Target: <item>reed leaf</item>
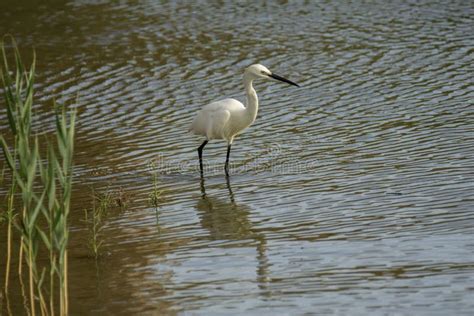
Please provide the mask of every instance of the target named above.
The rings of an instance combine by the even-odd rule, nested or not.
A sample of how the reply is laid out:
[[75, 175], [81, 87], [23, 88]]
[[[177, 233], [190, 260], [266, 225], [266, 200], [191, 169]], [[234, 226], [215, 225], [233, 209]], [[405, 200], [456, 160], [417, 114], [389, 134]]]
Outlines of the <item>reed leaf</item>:
[[4, 138], [0, 134], [0, 141], [4, 155], [4, 156], [6, 159], [8, 166], [11, 170], [14, 170], [15, 168], [14, 158], [12, 156]]
[[[29, 69], [24, 66], [18, 48], [12, 38], [15, 72], [10, 71], [4, 43], [0, 43], [1, 63], [0, 75], [2, 82], [9, 126], [14, 138], [14, 143], [10, 148], [4, 137], [0, 135], [0, 144], [8, 167], [11, 171], [13, 180], [11, 193], [15, 187], [21, 195], [21, 220], [11, 222], [18, 230], [22, 237], [20, 254], [25, 254], [29, 275], [29, 287], [30, 313], [34, 314], [39, 300], [40, 312], [45, 315], [55, 314], [54, 293], [58, 293], [59, 297], [61, 315], [66, 315], [68, 311], [67, 274], [67, 247], [69, 239], [68, 218], [72, 188], [72, 165], [76, 112], [66, 110], [55, 105], [56, 135], [56, 145], [47, 142], [46, 162], [39, 154], [39, 137], [32, 138], [32, 111], [34, 99], [35, 53]], [[42, 270], [41, 275], [37, 274], [37, 255], [41, 248], [49, 252], [49, 305], [43, 294], [48, 292], [43, 290], [46, 270]], [[47, 231], [43, 230], [39, 224], [44, 221], [47, 226]], [[55, 287], [59, 288], [59, 292], [55, 292]]]

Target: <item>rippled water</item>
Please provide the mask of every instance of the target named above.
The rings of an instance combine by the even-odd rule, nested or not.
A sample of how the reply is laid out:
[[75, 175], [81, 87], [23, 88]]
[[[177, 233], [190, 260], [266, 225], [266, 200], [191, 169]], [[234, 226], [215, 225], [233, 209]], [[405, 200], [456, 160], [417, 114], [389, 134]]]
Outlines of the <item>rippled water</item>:
[[[34, 47], [38, 57], [36, 129], [45, 134], [54, 130], [49, 112], [53, 100], [78, 107], [79, 117], [75, 162], [76, 171], [70, 257], [71, 314], [173, 314], [185, 311], [200, 314], [248, 313], [253, 314], [384, 314], [425, 315], [470, 314], [474, 308], [474, 104], [474, 7], [471, 1], [278, 1], [235, 4], [229, 1], [184, 3], [70, 1], [44, 5], [7, 0], [0, 4], [0, 34], [12, 33], [25, 53]], [[219, 97], [243, 98], [242, 71], [256, 61], [302, 85], [299, 89], [271, 82], [255, 82], [261, 105], [256, 123], [235, 141], [231, 156], [232, 174], [228, 183], [223, 175], [226, 143], [212, 142], [205, 150], [206, 178], [199, 178], [196, 149], [202, 140], [186, 132], [196, 110]], [[91, 204], [91, 186], [100, 191], [122, 189], [132, 199], [126, 210], [111, 210], [106, 222], [102, 255], [96, 263], [87, 247], [88, 233], [82, 210]], [[153, 189], [150, 161], [158, 173], [158, 189], [163, 191], [158, 210], [147, 202]], [[13, 311], [23, 311], [20, 290], [14, 287], [10, 299]], [[0, 234], [0, 252], [5, 250], [5, 233]], [[6, 121], [5, 110], [2, 104], [0, 119]], [[5, 262], [0, 262], [2, 280]]]

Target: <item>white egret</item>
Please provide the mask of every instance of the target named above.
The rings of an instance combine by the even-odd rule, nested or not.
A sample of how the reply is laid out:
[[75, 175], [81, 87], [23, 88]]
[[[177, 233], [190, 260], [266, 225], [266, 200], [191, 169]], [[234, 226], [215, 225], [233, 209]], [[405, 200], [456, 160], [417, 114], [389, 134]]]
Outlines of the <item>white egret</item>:
[[230, 98], [213, 102], [203, 107], [197, 114], [193, 121], [189, 130], [196, 135], [207, 137], [198, 149], [198, 153], [200, 166], [201, 175], [203, 174], [202, 155], [203, 148], [210, 140], [217, 139], [222, 139], [228, 142], [225, 166], [225, 172], [227, 177], [229, 174], [229, 159], [231, 147], [235, 136], [241, 133], [255, 121], [258, 111], [258, 98], [252, 84], [255, 79], [274, 79], [299, 87], [299, 85], [291, 81], [273, 73], [264, 66], [259, 64], [255, 64], [246, 68], [244, 74], [244, 83], [247, 101], [245, 106], [237, 100]]

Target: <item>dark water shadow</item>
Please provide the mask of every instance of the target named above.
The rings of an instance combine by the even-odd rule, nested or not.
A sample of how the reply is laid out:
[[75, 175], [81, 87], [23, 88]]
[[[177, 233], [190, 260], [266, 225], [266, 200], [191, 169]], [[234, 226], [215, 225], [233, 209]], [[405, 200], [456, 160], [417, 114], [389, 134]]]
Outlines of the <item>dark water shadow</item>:
[[236, 201], [237, 196], [232, 189], [229, 177], [226, 177], [226, 186], [228, 193], [228, 199], [217, 198], [206, 193], [205, 179], [202, 176], [200, 180], [201, 196], [197, 202], [196, 206], [202, 227], [208, 231], [212, 240], [243, 241], [234, 247], [244, 247], [255, 246], [256, 250], [256, 258], [257, 264], [256, 268], [257, 274], [257, 283], [260, 289], [265, 290], [268, 286], [270, 264], [266, 253], [267, 247], [267, 242], [264, 234], [256, 231], [251, 220], [248, 218], [251, 211], [250, 207]]

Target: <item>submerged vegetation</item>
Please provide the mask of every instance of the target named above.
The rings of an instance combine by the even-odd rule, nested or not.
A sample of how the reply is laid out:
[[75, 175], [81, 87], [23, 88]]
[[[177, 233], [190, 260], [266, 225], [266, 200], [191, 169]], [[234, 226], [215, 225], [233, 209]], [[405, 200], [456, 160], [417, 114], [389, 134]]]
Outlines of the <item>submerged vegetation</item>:
[[107, 189], [103, 192], [99, 192], [92, 189], [91, 199], [92, 197], [92, 208], [84, 210], [84, 219], [88, 227], [89, 232], [87, 245], [93, 256], [97, 260], [101, 254], [100, 252], [104, 241], [102, 237], [102, 233], [105, 225], [105, 221], [111, 208], [118, 208], [122, 210], [126, 209], [130, 201], [130, 196], [121, 188], [117, 190], [113, 190]]
[[159, 204], [160, 198], [163, 192], [159, 189], [158, 184], [158, 173], [156, 163], [152, 160], [148, 165], [149, 169], [151, 173], [153, 186], [152, 190], [153, 191], [149, 193], [148, 201], [149, 199], [149, 205], [155, 208], [156, 212], [157, 211]]
[[[54, 141], [45, 140], [46, 154], [40, 154], [39, 149], [40, 138], [32, 132], [35, 66], [35, 58], [34, 54], [30, 67], [25, 67], [15, 43], [12, 39], [14, 65], [12, 68], [3, 41], [0, 45], [1, 57], [1, 77], [11, 137], [0, 135], [0, 141], [7, 167], [3, 176], [3, 183], [9, 186], [2, 213], [7, 225], [7, 246], [4, 296], [7, 301], [11, 273], [12, 237], [15, 231], [20, 235], [18, 276], [21, 284], [26, 284], [25, 307], [29, 315], [56, 315], [68, 315], [68, 245], [69, 237], [68, 220], [72, 187], [73, 155], [76, 111], [68, 111], [55, 104], [55, 126]], [[48, 265], [40, 265], [38, 258], [39, 252], [48, 254]]]
[[148, 168], [151, 174], [153, 186], [151, 191], [148, 196], [148, 202], [149, 206], [153, 207], [155, 211], [156, 224], [159, 232], [160, 232], [159, 206], [162, 198], [163, 191], [159, 189], [158, 182], [158, 175], [159, 173], [157, 169], [157, 165], [155, 161], [151, 160], [148, 164]]
[[108, 191], [103, 194], [99, 194], [93, 191], [93, 199], [92, 208], [89, 210], [84, 210], [85, 216], [85, 222], [87, 223], [89, 232], [88, 239], [88, 247], [92, 253], [95, 259], [98, 259], [100, 249], [103, 243], [103, 239], [101, 239], [101, 236], [104, 225], [104, 219], [106, 218], [110, 205], [112, 201], [112, 195]]

